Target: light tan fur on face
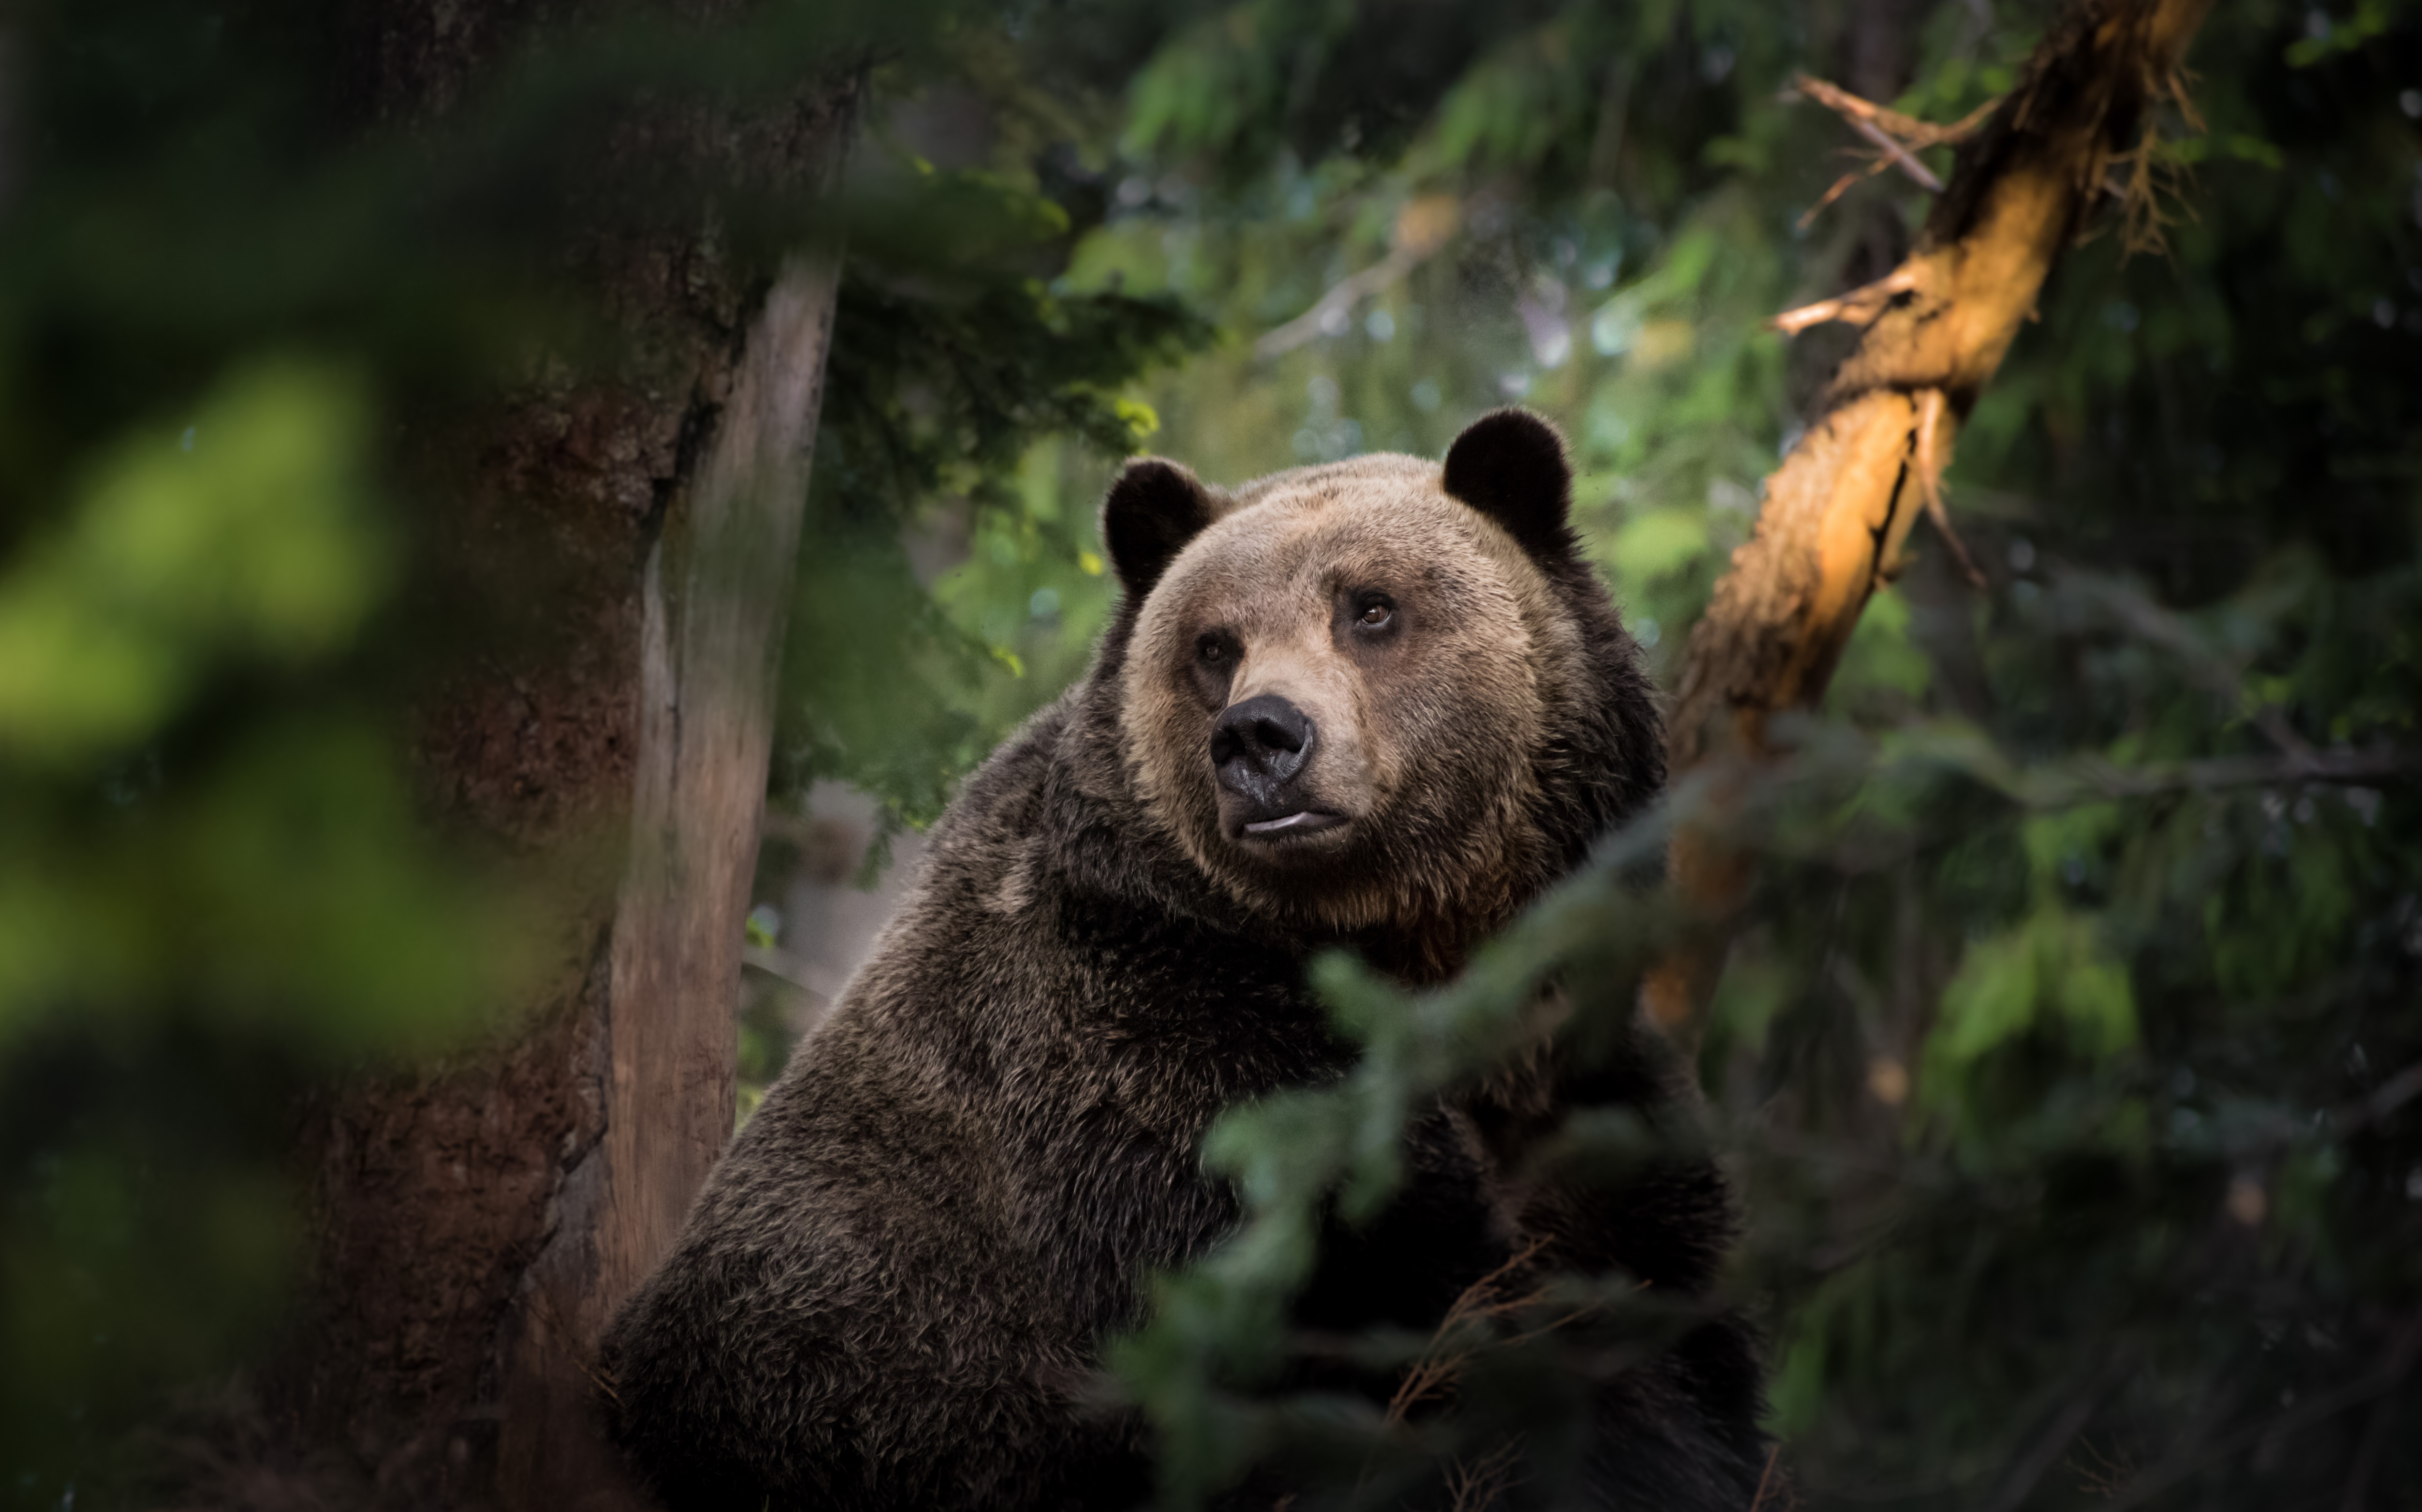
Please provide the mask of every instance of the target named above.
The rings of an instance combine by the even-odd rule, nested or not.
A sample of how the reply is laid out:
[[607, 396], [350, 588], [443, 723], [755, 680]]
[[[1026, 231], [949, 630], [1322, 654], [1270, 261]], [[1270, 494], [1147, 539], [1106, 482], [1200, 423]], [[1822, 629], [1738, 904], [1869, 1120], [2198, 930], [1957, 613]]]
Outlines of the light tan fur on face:
[[[1244, 492], [1171, 563], [1143, 604], [1123, 672], [1123, 731], [1131, 777], [1147, 809], [1222, 889], [1247, 906], [1310, 927], [1472, 936], [1503, 921], [1535, 882], [1543, 842], [1528, 815], [1544, 732], [1582, 653], [1579, 632], [1529, 557], [1500, 526], [1442, 493], [1438, 465], [1400, 456], [1375, 456], [1277, 476]], [[1349, 815], [1348, 827], [1278, 848], [1238, 841], [1222, 828], [1209, 739], [1221, 708], [1266, 692], [1288, 697], [1319, 730], [1302, 783], [1322, 807]], [[1376, 656], [1340, 646], [1334, 616], [1340, 590], [1385, 591], [1404, 617], [1401, 641]], [[1222, 702], [1210, 701], [1193, 671], [1200, 638], [1216, 629], [1233, 634], [1243, 648]]]

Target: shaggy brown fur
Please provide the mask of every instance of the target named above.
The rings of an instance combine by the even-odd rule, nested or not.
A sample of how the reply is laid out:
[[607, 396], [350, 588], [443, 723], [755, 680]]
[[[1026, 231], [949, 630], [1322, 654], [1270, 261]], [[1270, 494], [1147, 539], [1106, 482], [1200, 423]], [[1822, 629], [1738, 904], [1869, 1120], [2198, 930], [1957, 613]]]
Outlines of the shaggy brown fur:
[[[1235, 1197], [1196, 1165], [1208, 1123], [1239, 1099], [1335, 1077], [1349, 1062], [1301, 981], [1310, 952], [1344, 940], [1408, 981], [1434, 981], [1656, 792], [1663, 775], [1654, 702], [1634, 646], [1570, 543], [1562, 444], [1541, 420], [1502, 411], [1464, 433], [1444, 465], [1388, 455], [1282, 474], [1225, 495], [1167, 462], [1132, 463], [1106, 500], [1103, 531], [1126, 592], [1091, 675], [976, 773], [939, 827], [920, 884], [841, 1001], [723, 1158], [673, 1255], [623, 1311], [607, 1340], [618, 1438], [672, 1507], [1041, 1507], [1132, 1505], [1149, 1484], [1138, 1425], [1078, 1405], [1101, 1339], [1139, 1321], [1140, 1278], [1201, 1255], [1234, 1226]], [[1677, 1297], [1706, 1287], [1730, 1230], [1722, 1186], [1706, 1162], [1678, 1162], [1592, 1205], [1537, 1199], [1516, 1179], [1525, 1148], [1572, 1097], [1659, 1108], [1674, 1100], [1664, 1065], [1641, 1038], [1581, 1080], [1559, 1069], [1442, 1102], [1409, 1136], [1408, 1190], [1376, 1224], [1333, 1234], [1298, 1313], [1307, 1327], [1426, 1326], [1553, 1213], [1555, 1263], [1628, 1273]], [[1756, 1373], [1743, 1334], [1720, 1321], [1606, 1389], [1591, 1473], [1605, 1504], [1686, 1509], [1745, 1506], [1754, 1479]]]

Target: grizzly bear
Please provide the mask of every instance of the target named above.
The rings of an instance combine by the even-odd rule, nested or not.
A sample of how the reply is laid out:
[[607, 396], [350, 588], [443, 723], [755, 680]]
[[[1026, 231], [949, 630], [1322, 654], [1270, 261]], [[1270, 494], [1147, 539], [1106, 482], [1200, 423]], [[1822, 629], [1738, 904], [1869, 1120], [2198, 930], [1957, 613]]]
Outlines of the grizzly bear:
[[[1664, 767], [1654, 687], [1567, 527], [1570, 477], [1560, 436], [1536, 416], [1501, 410], [1464, 431], [1440, 465], [1392, 454], [1299, 468], [1224, 492], [1159, 459], [1130, 462], [1106, 496], [1101, 532], [1123, 595], [1089, 675], [974, 773], [935, 831], [921, 875], [871, 957], [720, 1160], [671, 1255], [620, 1313], [606, 1340], [612, 1432], [638, 1474], [669, 1508], [1048, 1508], [1135, 1505], [1151, 1495], [1148, 1432], [1093, 1392], [1102, 1341], [1140, 1322], [1146, 1279], [1204, 1254], [1235, 1226], [1238, 1198], [1198, 1164], [1204, 1130], [1222, 1110], [1268, 1092], [1334, 1079], [1352, 1060], [1304, 980], [1311, 954], [1343, 945], [1408, 984], [1433, 984], [1659, 793]], [[1647, 1030], [1625, 1025], [1616, 1054], [1510, 1100], [1470, 1088], [1440, 1100], [1408, 1135], [1408, 1187], [1376, 1222], [1334, 1231], [1298, 1313], [1305, 1328], [1431, 1327], [1466, 1285], [1524, 1252], [1566, 1269], [1620, 1274], [1674, 1299], [1705, 1295], [1731, 1232], [1727, 1196], [1705, 1156], [1676, 1156], [1616, 1191], [1584, 1201], [1520, 1177], [1518, 1130], [1553, 1124], [1554, 1099], [1671, 1109], [1687, 1095]], [[1585, 1473], [1592, 1504], [1669, 1511], [1749, 1505], [1759, 1464], [1757, 1369], [1744, 1327], [1701, 1303], [1706, 1320], [1597, 1390]]]

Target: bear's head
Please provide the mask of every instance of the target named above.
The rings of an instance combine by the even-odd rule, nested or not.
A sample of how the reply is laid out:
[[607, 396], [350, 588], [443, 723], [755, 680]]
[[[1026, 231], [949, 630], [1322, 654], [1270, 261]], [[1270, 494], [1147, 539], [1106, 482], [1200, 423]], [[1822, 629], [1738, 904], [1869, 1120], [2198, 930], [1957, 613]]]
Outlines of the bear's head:
[[1455, 439], [1443, 464], [1383, 454], [1281, 473], [1229, 494], [1158, 458], [1129, 463], [1103, 505], [1103, 537], [1126, 595], [1124, 649], [1117, 666], [1120, 733], [1130, 782], [1144, 809], [1221, 890], [1247, 908], [1300, 928], [1434, 937], [1450, 951], [1495, 926], [1576, 861], [1597, 833], [1654, 794], [1663, 776], [1655, 696], [1602, 588], [1579, 558], [1566, 522], [1571, 478], [1559, 434], [1538, 417], [1510, 409], [1483, 417]]

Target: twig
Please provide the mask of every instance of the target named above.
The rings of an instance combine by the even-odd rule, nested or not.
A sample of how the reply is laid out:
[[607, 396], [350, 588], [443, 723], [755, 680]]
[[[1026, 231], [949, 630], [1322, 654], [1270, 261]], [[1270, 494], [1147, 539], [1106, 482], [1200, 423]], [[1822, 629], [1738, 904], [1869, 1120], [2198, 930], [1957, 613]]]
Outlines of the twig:
[[1939, 437], [1946, 401], [1942, 389], [1930, 386], [1919, 396], [1914, 463], [1927, 515], [1972, 587], [1982, 590], [1988, 587], [1987, 580], [1950, 522], [1943, 500], [1940, 479], [1945, 462], [1939, 454]]
[[1914, 181], [1930, 193], [1942, 193], [1943, 182], [1897, 140], [1871, 121], [1854, 118], [1848, 122], [1852, 129], [1883, 150], [1891, 161]]
[[1761, 1512], [1765, 1505], [1779, 1458], [1780, 1445], [1779, 1441], [1769, 1447], [1769, 1453], [1750, 1508], [1750, 1512]]
[[1470, 1357], [1470, 1349], [1442, 1353], [1449, 1337], [1466, 1324], [1483, 1318], [1502, 1316], [1535, 1303], [1542, 1294], [1534, 1293], [1509, 1299], [1502, 1295], [1503, 1283], [1546, 1249], [1545, 1238], [1534, 1238], [1519, 1252], [1464, 1289], [1448, 1310], [1419, 1360], [1410, 1368], [1388, 1405], [1384, 1420], [1391, 1427], [1401, 1424], [1410, 1408], [1450, 1387]]
[[1795, 76], [1794, 86], [1800, 92], [1838, 113], [1851, 122], [1871, 124], [1917, 149], [1957, 144], [1974, 134], [2001, 103], [2000, 96], [1987, 102], [1958, 121], [1945, 127], [1927, 122], [1877, 105], [1827, 82], [1801, 72]]
[[1449, 1512], [1485, 1512], [1517, 1483], [1513, 1473], [1525, 1441], [1518, 1436], [1500, 1445], [1473, 1466], [1466, 1467], [1459, 1458], [1447, 1471], [1447, 1487], [1453, 1498]]
[[1913, 266], [1905, 265], [1887, 277], [1832, 299], [1823, 300], [1770, 318], [1767, 326], [1792, 337], [1810, 327], [1834, 321], [1870, 323], [1882, 313], [1896, 297], [1918, 288], [1919, 276]]
[[1257, 360], [1269, 360], [1306, 343], [1324, 333], [1324, 324], [1334, 312], [1349, 312], [1360, 300], [1397, 282], [1418, 265], [1425, 254], [1408, 245], [1398, 245], [1380, 261], [1346, 276], [1323, 293], [1303, 314], [1258, 338], [1252, 350]]
[[1864, 168], [1852, 170], [1841, 176], [1818, 201], [1803, 213], [1797, 223], [1798, 229], [1806, 230], [1821, 213], [1862, 179], [1874, 177], [1891, 165], [1889, 158], [1878, 158]]
[[1936, 126], [1876, 105], [1839, 87], [1803, 73], [1796, 76], [1795, 87], [1799, 92], [1837, 112], [1853, 130], [1880, 150], [1877, 159], [1866, 167], [1844, 174], [1799, 220], [1800, 228], [1806, 229], [1821, 213], [1862, 179], [1895, 166], [1930, 193], [1943, 192], [1942, 180], [1913, 155], [1913, 150], [1958, 143], [1976, 132], [1999, 102], [1998, 99], [1989, 102], [1951, 126]]

